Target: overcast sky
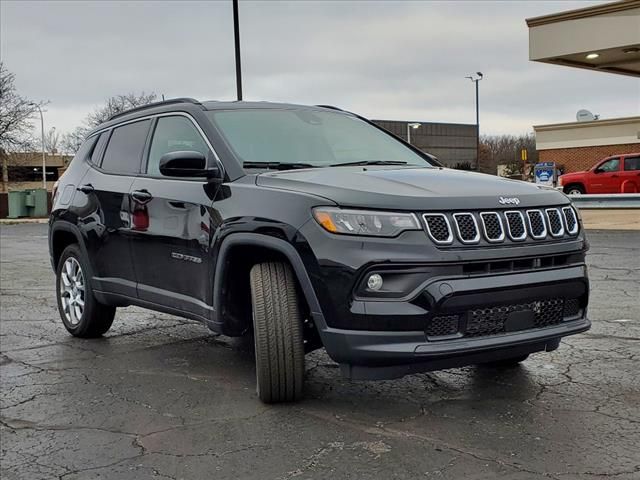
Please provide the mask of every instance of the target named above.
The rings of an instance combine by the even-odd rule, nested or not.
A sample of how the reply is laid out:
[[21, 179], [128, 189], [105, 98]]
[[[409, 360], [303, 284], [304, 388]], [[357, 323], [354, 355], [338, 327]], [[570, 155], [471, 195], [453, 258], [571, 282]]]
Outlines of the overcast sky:
[[[577, 109], [586, 108], [606, 118], [640, 113], [640, 81], [634, 78], [529, 62], [526, 18], [586, 6], [595, 2], [539, 1], [501, 2], [364, 1], [358, 2], [305, 1], [279, 2], [240, 0], [241, 40], [245, 99], [336, 105], [372, 118], [465, 123], [475, 123], [473, 84], [464, 75], [481, 70], [486, 77], [481, 83], [481, 133], [525, 133], [533, 125], [574, 120]], [[152, 90], [167, 97], [186, 96], [205, 99], [234, 100], [235, 82], [231, 1], [204, 2], [164, 1], [119, 2], [115, 1], [38, 2], [1, 0], [0, 7], [0, 53], [6, 67], [15, 74], [19, 92], [30, 99], [49, 101], [45, 118], [46, 128], [54, 126], [60, 131], [72, 130], [88, 113], [111, 95]]]

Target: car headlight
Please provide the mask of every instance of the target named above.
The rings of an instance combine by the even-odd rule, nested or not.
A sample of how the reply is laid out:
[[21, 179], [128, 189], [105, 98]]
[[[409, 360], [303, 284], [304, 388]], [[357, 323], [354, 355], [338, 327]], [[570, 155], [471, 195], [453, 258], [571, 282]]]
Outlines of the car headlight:
[[407, 230], [420, 230], [421, 227], [415, 215], [411, 213], [404, 213], [341, 209], [333, 207], [318, 207], [312, 210], [314, 218], [324, 229], [331, 233], [355, 235], [393, 237]]
[[558, 186], [563, 186], [563, 179], [561, 175], [559, 178], [558, 176]]

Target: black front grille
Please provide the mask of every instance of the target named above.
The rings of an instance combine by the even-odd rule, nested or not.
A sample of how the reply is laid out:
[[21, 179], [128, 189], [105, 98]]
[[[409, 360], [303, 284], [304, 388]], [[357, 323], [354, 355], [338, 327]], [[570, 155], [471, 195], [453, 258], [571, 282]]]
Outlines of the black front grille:
[[556, 237], [564, 235], [564, 229], [562, 219], [560, 213], [557, 209], [547, 209], [546, 212], [549, 223], [549, 227], [550, 229], [551, 235]]
[[578, 229], [578, 225], [576, 215], [574, 211], [571, 207], [563, 207], [562, 209], [566, 227], [569, 234], [573, 234], [577, 233]]
[[482, 212], [480, 215], [482, 220], [484, 229], [485, 235], [488, 241], [493, 242], [500, 241], [504, 239], [504, 233], [502, 225], [500, 218], [498, 214], [494, 212]]
[[479, 241], [479, 233], [475, 219], [471, 213], [456, 213], [454, 216], [459, 237], [463, 243], [473, 243]]
[[551, 299], [536, 301], [527, 303], [507, 305], [487, 307], [468, 311], [467, 322], [465, 336], [470, 337], [493, 335], [506, 332], [505, 323], [510, 313], [518, 311], [524, 311], [528, 310], [533, 311], [535, 320], [534, 322], [535, 328], [540, 328], [560, 323], [563, 319], [564, 299], [560, 298]]
[[566, 240], [577, 235], [579, 231], [578, 219], [573, 208], [560, 206], [547, 208], [519, 209], [483, 211], [445, 212], [427, 212], [422, 214], [426, 231], [431, 240], [439, 246], [456, 248], [462, 246], [469, 248], [476, 248], [480, 243], [489, 246], [508, 245], [513, 242], [525, 242], [536, 243], [542, 241], [559, 241]]
[[533, 238], [544, 238], [546, 235], [546, 228], [543, 216], [541, 211], [537, 210], [528, 210], [527, 213], [528, 220], [531, 234]]
[[450, 228], [446, 217], [441, 214], [426, 214], [424, 217], [428, 230], [428, 232], [432, 239], [438, 243], [449, 243], [452, 239]]
[[427, 336], [433, 337], [453, 335], [459, 332], [459, 315], [445, 315], [443, 316], [437, 316], [431, 319], [426, 329]]
[[509, 234], [512, 240], [523, 240], [526, 236], [526, 232], [522, 214], [517, 211], [509, 211], [505, 213], [508, 225]]

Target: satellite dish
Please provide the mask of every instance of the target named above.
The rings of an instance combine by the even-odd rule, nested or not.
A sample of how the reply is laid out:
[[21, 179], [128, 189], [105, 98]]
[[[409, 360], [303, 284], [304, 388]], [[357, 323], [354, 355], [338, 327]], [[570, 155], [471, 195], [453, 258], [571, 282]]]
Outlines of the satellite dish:
[[576, 120], [579, 122], [584, 122], [597, 120], [593, 113], [587, 110], [583, 109], [580, 109], [576, 114]]

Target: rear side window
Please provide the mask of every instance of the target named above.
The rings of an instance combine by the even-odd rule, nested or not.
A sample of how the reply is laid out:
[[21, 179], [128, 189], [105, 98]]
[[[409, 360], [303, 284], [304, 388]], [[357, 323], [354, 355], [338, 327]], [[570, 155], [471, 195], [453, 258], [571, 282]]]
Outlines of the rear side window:
[[624, 169], [627, 171], [635, 171], [640, 170], [640, 156], [636, 156], [638, 157], [626, 157], [624, 160]]
[[102, 161], [102, 168], [108, 172], [123, 173], [136, 173], [138, 172], [150, 123], [149, 119], [115, 128], [112, 133]]

